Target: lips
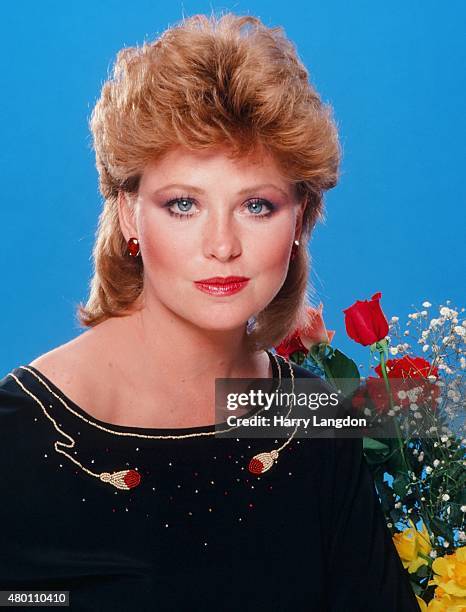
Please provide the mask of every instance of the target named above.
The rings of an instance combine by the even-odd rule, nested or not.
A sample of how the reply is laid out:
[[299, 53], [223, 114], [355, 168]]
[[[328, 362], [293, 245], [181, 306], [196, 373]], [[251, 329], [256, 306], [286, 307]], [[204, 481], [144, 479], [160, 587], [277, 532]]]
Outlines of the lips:
[[245, 277], [231, 276], [229, 277], [214, 277], [195, 282], [196, 287], [201, 291], [210, 295], [217, 296], [226, 296], [231, 295], [240, 291], [246, 286], [250, 279]]
[[195, 282], [198, 283], [211, 285], [216, 284], [225, 284], [237, 282], [244, 282], [249, 280], [249, 278], [240, 276], [230, 276], [228, 277], [214, 277], [197, 281]]

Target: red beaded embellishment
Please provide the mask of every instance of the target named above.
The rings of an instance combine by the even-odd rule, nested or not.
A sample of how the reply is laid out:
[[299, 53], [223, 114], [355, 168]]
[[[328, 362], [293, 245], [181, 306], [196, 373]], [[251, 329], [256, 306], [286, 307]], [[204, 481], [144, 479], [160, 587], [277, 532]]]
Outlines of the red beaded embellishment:
[[275, 449], [270, 452], [264, 452], [254, 456], [250, 461], [248, 467], [249, 471], [255, 475], [259, 475], [263, 473], [271, 468], [274, 462], [274, 460], [278, 458], [278, 453]]
[[131, 470], [124, 470], [117, 472], [111, 474], [107, 472], [100, 474], [100, 478], [103, 482], [107, 482], [120, 489], [127, 490], [134, 488], [139, 485], [141, 479], [141, 475], [135, 470], [129, 469]]
[[139, 484], [141, 480], [141, 475], [135, 470], [128, 470], [127, 474], [125, 475], [123, 479], [125, 483], [128, 487], [130, 489], [134, 488], [139, 485]]

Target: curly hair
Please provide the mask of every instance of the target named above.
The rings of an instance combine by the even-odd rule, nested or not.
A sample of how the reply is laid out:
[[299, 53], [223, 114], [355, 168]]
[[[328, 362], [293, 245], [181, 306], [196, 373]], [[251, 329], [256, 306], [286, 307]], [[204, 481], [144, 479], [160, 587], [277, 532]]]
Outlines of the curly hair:
[[91, 327], [111, 317], [127, 315], [134, 311], [143, 289], [143, 263], [141, 258], [127, 257], [127, 245], [120, 228], [118, 213], [119, 193], [136, 194], [144, 167], [178, 145], [197, 150], [227, 145], [233, 159], [248, 155], [260, 146], [271, 155], [286, 178], [295, 184], [299, 197], [305, 199], [301, 239], [303, 245], [290, 265], [285, 282], [275, 297], [257, 316], [256, 328], [249, 337], [250, 346], [257, 350], [274, 346], [302, 322], [309, 299], [308, 281], [310, 261], [306, 245], [316, 221], [323, 218], [323, 193], [337, 184], [341, 150], [331, 107], [323, 102], [310, 82], [308, 73], [281, 27], [267, 28], [258, 18], [227, 13], [219, 17], [198, 15], [187, 18], [167, 30], [155, 40], [138, 47], [124, 48], [118, 53], [112, 75], [104, 84], [90, 121], [101, 192], [105, 201], [99, 220], [93, 252], [94, 271], [87, 303], [77, 305], [77, 316], [81, 325]]

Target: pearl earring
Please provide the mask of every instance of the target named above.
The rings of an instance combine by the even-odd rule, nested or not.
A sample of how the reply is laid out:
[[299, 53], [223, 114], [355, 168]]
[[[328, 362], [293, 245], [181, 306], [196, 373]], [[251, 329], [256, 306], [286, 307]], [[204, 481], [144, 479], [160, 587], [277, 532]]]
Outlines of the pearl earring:
[[297, 254], [298, 248], [300, 243], [299, 240], [295, 239], [293, 244], [290, 259], [290, 261], [293, 261], [295, 258]]

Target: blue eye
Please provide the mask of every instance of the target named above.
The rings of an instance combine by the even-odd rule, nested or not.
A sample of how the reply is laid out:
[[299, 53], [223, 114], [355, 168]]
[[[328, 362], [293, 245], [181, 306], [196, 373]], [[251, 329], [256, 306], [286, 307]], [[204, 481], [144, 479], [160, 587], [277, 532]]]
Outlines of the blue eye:
[[[187, 212], [190, 208], [192, 206], [192, 202], [185, 198], [177, 200], [176, 204], [182, 208], [180, 209], [184, 212]], [[184, 208], [184, 207], [188, 207], [189, 208]]]
[[[183, 197], [171, 200], [165, 204], [167, 208], [170, 215], [180, 218], [185, 217], [189, 217], [193, 216], [193, 213], [187, 214], [191, 208], [193, 204], [190, 198]], [[178, 209], [178, 212], [172, 209], [175, 205]]]
[[[194, 202], [191, 197], [177, 197], [179, 198], [174, 198], [165, 203], [164, 206], [168, 211], [170, 215], [174, 217], [187, 219], [195, 215], [197, 213], [190, 212]], [[276, 209], [275, 205], [268, 201], [262, 198], [255, 198], [248, 201], [245, 205], [248, 211], [252, 213], [251, 216], [255, 218], [264, 220], [272, 215]]]
[[[247, 204], [247, 208], [253, 213], [253, 216], [260, 218], [269, 217], [275, 211], [275, 207], [272, 203], [264, 199], [258, 198], [252, 200]], [[260, 214], [264, 207], [265, 206], [268, 212]]]

